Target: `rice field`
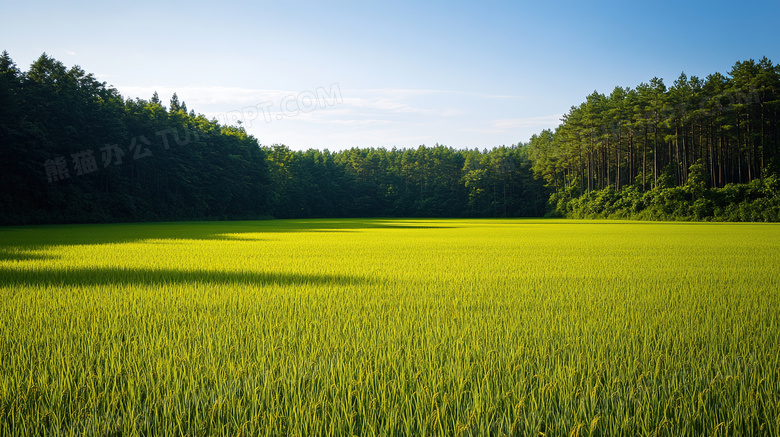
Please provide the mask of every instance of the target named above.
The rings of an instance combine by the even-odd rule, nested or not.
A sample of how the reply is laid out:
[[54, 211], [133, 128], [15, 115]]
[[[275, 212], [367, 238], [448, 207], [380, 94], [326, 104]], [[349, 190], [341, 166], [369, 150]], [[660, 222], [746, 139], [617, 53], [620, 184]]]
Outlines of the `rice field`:
[[534, 220], [375, 220], [300, 220], [48, 226], [0, 228], [0, 435], [5, 436], [211, 436], [500, 436], [504, 435], [633, 436], [780, 435], [780, 225], [760, 224], [667, 223]]

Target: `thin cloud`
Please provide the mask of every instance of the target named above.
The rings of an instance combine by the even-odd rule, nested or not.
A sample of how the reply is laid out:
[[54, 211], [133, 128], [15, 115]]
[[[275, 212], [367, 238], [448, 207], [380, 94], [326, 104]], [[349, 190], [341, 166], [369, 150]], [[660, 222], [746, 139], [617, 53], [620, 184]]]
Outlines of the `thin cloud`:
[[[306, 90], [256, 89], [237, 87], [211, 86], [194, 86], [174, 87], [161, 85], [151, 86], [115, 86], [126, 97], [148, 99], [156, 91], [163, 100], [170, 97], [175, 92], [181, 100], [187, 101], [189, 106], [195, 108], [199, 105], [216, 105], [225, 106], [224, 111], [240, 110], [243, 108], [268, 102], [278, 104], [282, 99], [297, 96], [303, 93], [315, 92], [319, 89], [330, 91], [331, 85], [324, 85], [315, 89]], [[428, 96], [467, 96], [488, 99], [497, 99], [518, 98], [517, 96], [495, 95], [471, 92], [427, 89], [340, 89], [342, 100], [340, 105], [384, 111], [414, 113], [448, 116], [462, 114], [462, 110], [450, 108], [443, 111], [436, 107], [423, 107], [418, 104], [414, 104], [410, 101]]]
[[[519, 118], [496, 118], [507, 111], [515, 112], [522, 103], [522, 97], [474, 92], [430, 89], [350, 89], [337, 85], [324, 84], [318, 87], [306, 90], [269, 89], [219, 86], [194, 86], [174, 87], [161, 85], [143, 86], [116, 86], [126, 98], [150, 99], [155, 90], [165, 105], [174, 92], [192, 109], [222, 123], [234, 123], [241, 119], [243, 126], [263, 144], [284, 143], [292, 147], [334, 147], [338, 149], [351, 146], [414, 147], [421, 144], [448, 143], [457, 147], [474, 147], [515, 142], [543, 129], [559, 125], [561, 115]], [[323, 88], [326, 92], [339, 90], [339, 96], [330, 95], [327, 103], [319, 105], [310, 110], [294, 111], [281, 107], [290, 99], [311, 94], [322, 95]]]
[[517, 129], [538, 128], [553, 128], [559, 125], [564, 114], [555, 114], [546, 116], [534, 117], [503, 119], [493, 120], [492, 125], [496, 130], [501, 131]]

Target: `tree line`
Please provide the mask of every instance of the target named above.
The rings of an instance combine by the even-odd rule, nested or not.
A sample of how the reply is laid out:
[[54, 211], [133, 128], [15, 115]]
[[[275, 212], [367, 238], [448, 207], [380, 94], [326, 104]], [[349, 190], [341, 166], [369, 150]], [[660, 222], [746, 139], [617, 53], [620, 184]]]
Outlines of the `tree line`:
[[292, 151], [284, 146], [264, 147], [273, 188], [271, 213], [276, 217], [368, 217], [377, 216], [410, 217], [530, 217], [544, 215], [549, 190], [533, 177], [526, 147], [519, 145], [497, 147], [490, 150], [458, 150], [440, 145], [429, 147], [421, 146], [415, 149], [354, 148], [338, 152], [312, 150], [304, 151]]
[[166, 106], [155, 92], [149, 100], [123, 98], [117, 91], [76, 66], [69, 68], [44, 53], [23, 73], [5, 51], [0, 60], [0, 224], [327, 217], [529, 217], [548, 216], [780, 221], [780, 127], [778, 121], [780, 67], [767, 60], [738, 62], [727, 77], [716, 72], [703, 80], [683, 74], [668, 89], [658, 77], [633, 89], [617, 87], [608, 96], [595, 92], [565, 115], [559, 128], [542, 131], [527, 143], [483, 149], [458, 150], [441, 145], [406, 149], [356, 148], [335, 152], [315, 150], [295, 151], [283, 145], [262, 145], [242, 128], [222, 125], [189, 108], [175, 93]]
[[4, 168], [0, 175], [0, 224], [84, 222], [327, 217], [363, 216], [474, 217], [542, 216], [551, 190], [533, 176], [527, 147], [521, 144], [484, 150], [457, 150], [440, 145], [410, 149], [353, 149], [336, 152], [314, 150], [294, 151], [282, 145], [263, 146], [242, 128], [222, 125], [194, 112], [175, 94], [166, 107], [156, 93], [149, 99], [124, 99], [117, 91], [76, 66], [71, 68], [44, 54], [22, 73], [6, 51], [0, 57], [0, 160]]

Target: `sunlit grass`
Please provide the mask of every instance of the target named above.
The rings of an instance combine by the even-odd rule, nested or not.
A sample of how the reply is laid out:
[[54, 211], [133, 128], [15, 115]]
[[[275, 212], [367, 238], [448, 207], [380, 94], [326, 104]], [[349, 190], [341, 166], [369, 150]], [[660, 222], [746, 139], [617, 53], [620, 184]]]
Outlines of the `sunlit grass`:
[[780, 225], [480, 220], [291, 220], [258, 222], [182, 223], [0, 228], [0, 435], [538, 435], [780, 435]]

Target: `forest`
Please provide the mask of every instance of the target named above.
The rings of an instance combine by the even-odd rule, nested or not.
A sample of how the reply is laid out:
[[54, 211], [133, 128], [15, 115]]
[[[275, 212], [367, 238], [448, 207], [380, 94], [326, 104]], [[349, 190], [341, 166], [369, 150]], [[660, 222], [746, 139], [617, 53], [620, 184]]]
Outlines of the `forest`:
[[778, 221], [780, 217], [780, 130], [778, 115], [780, 104], [780, 67], [764, 57], [758, 63], [752, 60], [735, 63], [728, 76], [715, 72], [704, 79], [682, 73], [669, 88], [657, 77], [634, 88], [616, 87], [608, 96], [595, 91], [581, 104], [570, 109], [557, 129], [544, 131], [532, 137], [528, 146], [534, 174], [554, 190], [549, 204], [557, 214], [569, 217], [605, 217], [659, 219], [714, 219], [736, 221]]
[[0, 66], [0, 224], [19, 224], [330, 217], [535, 217], [546, 216], [694, 220], [780, 221], [780, 134], [778, 124], [780, 67], [767, 60], [738, 62], [727, 76], [715, 72], [704, 80], [682, 74], [668, 89], [658, 77], [633, 89], [618, 87], [608, 96], [595, 92], [566, 114], [558, 128], [541, 132], [526, 143], [491, 148], [458, 150], [438, 144], [408, 149], [355, 148], [334, 152], [319, 150], [295, 151], [283, 145], [263, 145], [242, 128], [222, 125], [189, 108], [175, 93], [166, 106], [155, 93], [150, 99], [125, 99], [118, 91], [77, 66], [69, 68], [44, 53], [24, 72], [3, 51]]

